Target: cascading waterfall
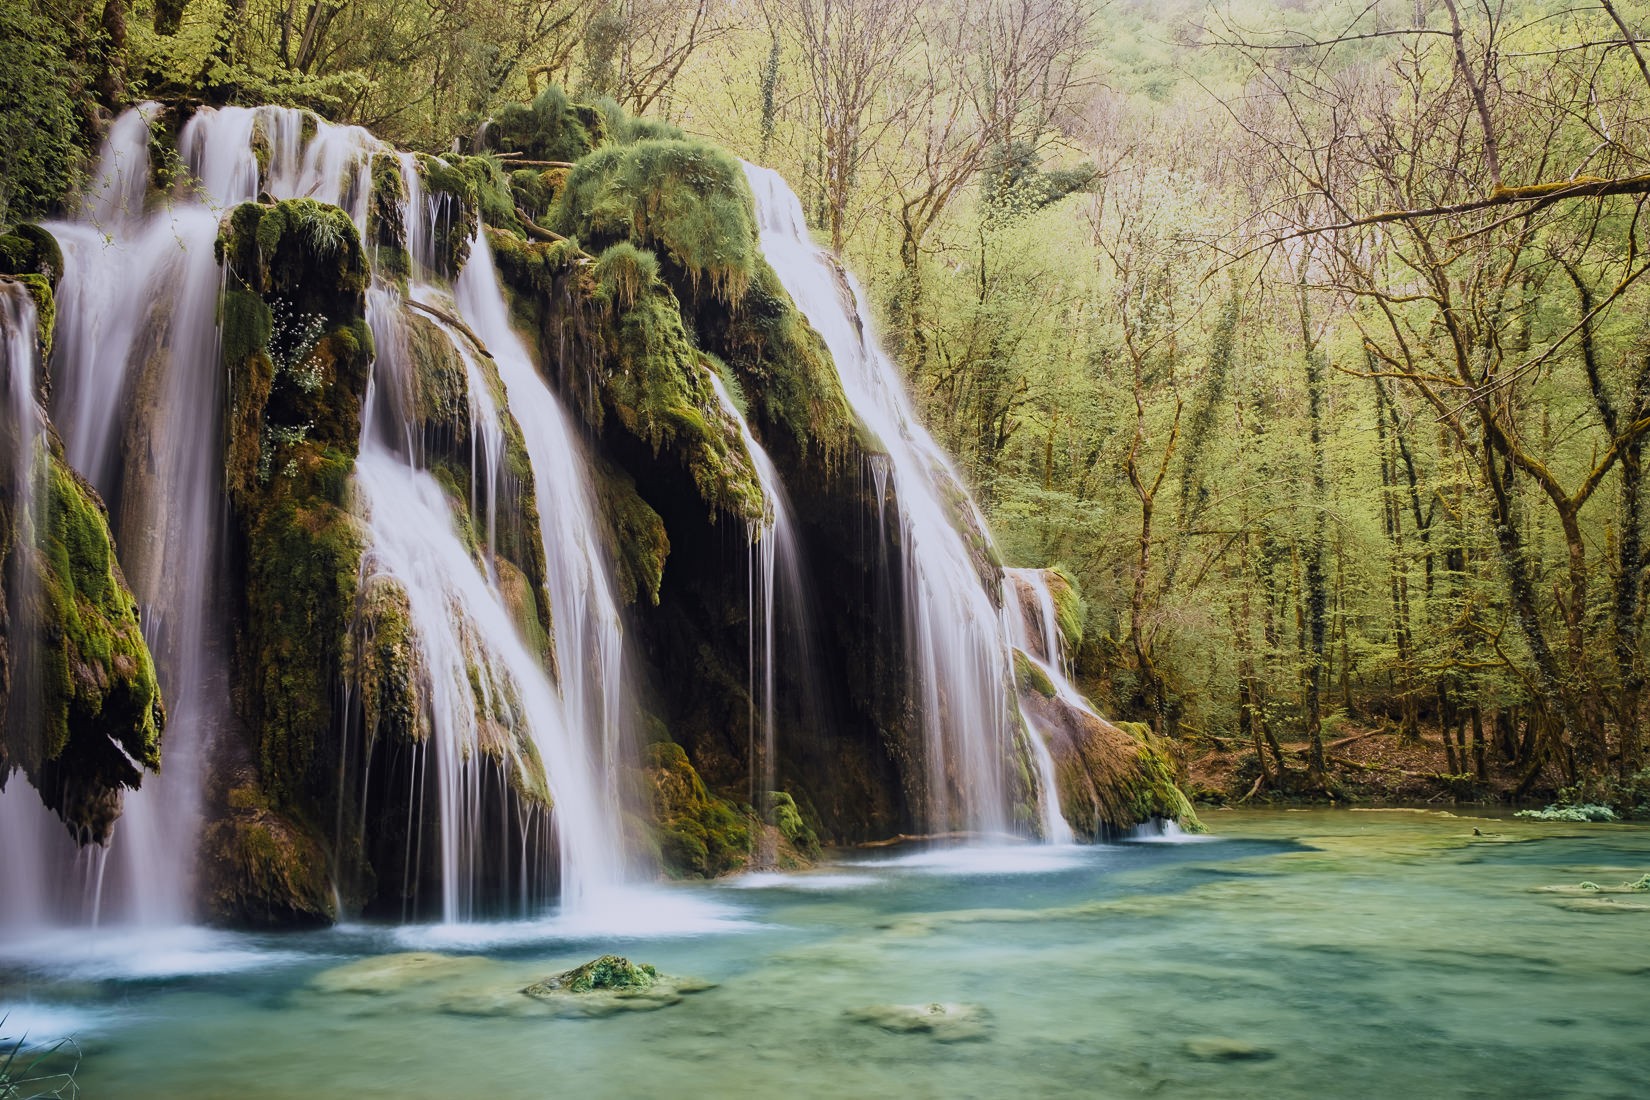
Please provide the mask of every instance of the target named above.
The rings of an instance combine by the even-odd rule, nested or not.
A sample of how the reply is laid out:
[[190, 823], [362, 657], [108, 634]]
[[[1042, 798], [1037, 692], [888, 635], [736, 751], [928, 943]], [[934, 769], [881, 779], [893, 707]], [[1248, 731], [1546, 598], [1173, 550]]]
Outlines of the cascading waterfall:
[[873, 468], [879, 481], [891, 479], [899, 515], [906, 598], [905, 619], [925, 739], [930, 828], [939, 831], [956, 827], [993, 834], [1006, 831], [1012, 819], [1008, 778], [1017, 749], [1010, 641], [963, 531], [964, 527], [984, 540], [985, 525], [941, 449], [920, 424], [901, 385], [898, 369], [880, 348], [869, 325], [869, 312], [857, 284], [809, 237], [800, 201], [776, 172], [747, 163], [745, 172], [755, 198], [762, 251], [788, 293], [829, 348], [850, 406], [888, 452], [888, 471]]
[[[228, 721], [227, 625], [217, 603], [228, 509], [222, 482], [222, 385], [216, 312], [223, 276], [213, 252], [220, 217], [240, 201], [305, 197], [338, 206], [365, 230], [375, 155], [394, 152], [361, 128], [331, 126], [290, 108], [201, 109], [180, 133], [179, 152], [192, 180], [167, 203], [147, 212], [149, 127], [159, 108], [149, 104], [120, 116], [104, 141], [97, 180], [78, 220], [50, 225], [66, 256], [60, 285], [54, 409], [69, 457], [109, 501], [123, 565], [137, 597], [168, 705], [164, 768], [129, 795], [109, 849], [76, 847], [26, 783], [10, 784], [0, 797], [5, 919], [187, 921], [192, 913], [194, 850], [201, 827], [201, 787], [214, 735]], [[469, 327], [497, 351], [476, 347], [450, 324], [438, 325], [465, 363], [469, 380], [474, 504], [487, 520], [488, 547], [478, 556], [462, 541], [450, 502], [422, 463], [404, 393], [406, 305], [393, 285], [374, 277], [367, 314], [380, 350], [368, 389], [356, 479], [368, 535], [362, 580], [391, 577], [405, 592], [423, 666], [440, 821], [443, 916], [454, 921], [480, 914], [480, 865], [497, 866], [513, 831], [522, 862], [515, 875], [524, 907], [545, 900], [530, 884], [549, 880], [555, 838], [564, 904], [587, 899], [623, 876], [618, 795], [622, 636], [588, 493], [589, 478], [566, 419], [513, 332], [486, 245], [478, 233], [472, 265], [456, 287], [457, 308]], [[542, 527], [561, 687], [553, 681], [543, 654], [525, 640], [492, 566], [491, 549], [501, 499], [505, 420], [518, 412], [545, 518]], [[445, 292], [419, 281], [433, 268], [429, 245], [450, 209], [422, 188], [413, 156], [395, 153], [402, 177], [414, 301]], [[503, 782], [533, 784], [542, 765], [555, 818], [525, 808], [516, 822], [482, 821], [483, 785], [477, 751], [499, 759]], [[512, 408], [498, 407], [477, 356], [494, 358]], [[110, 888], [98, 912], [105, 862]]]
[[[1004, 569], [1004, 614], [1008, 634], [1014, 647], [1048, 676], [1063, 700], [1093, 714], [1088, 702], [1068, 679], [1063, 643], [1059, 633], [1053, 596], [1042, 571], [1031, 569]], [[1060, 811], [1054, 762], [1046, 741], [1046, 734], [1029, 715], [1025, 715], [1033, 762], [1039, 773], [1040, 799], [1039, 808], [1045, 837], [1055, 843], [1073, 843], [1076, 836]], [[1027, 594], [1036, 610], [1036, 631], [1028, 621]]]
[[581, 867], [578, 898], [617, 882], [623, 865], [622, 832], [612, 818], [619, 803], [618, 781], [621, 759], [623, 633], [590, 490], [591, 476], [565, 413], [510, 324], [509, 312], [486, 239], [478, 224], [468, 260], [453, 288], [459, 313], [490, 354], [523, 435], [537, 493], [562, 700], [572, 742], [562, 761], [563, 781], [553, 776], [565, 845], [578, 847], [563, 853]]
[[[29, 646], [17, 644], [32, 628], [28, 611], [40, 584], [29, 553], [40, 527], [41, 412], [35, 393], [36, 307], [21, 283], [0, 284], [0, 385], [0, 427], [9, 442], [9, 453], [0, 456], [7, 477], [12, 529], [5, 533], [14, 549], [5, 582], [12, 668], [4, 720], [9, 733], [29, 734], [39, 704], [39, 678], [31, 673]], [[14, 775], [0, 794], [0, 836], [7, 841], [0, 853], [5, 888], [0, 890], [0, 923], [10, 927], [43, 925], [53, 914], [52, 856], [72, 858], [74, 844], [25, 779]]]
[[[125, 809], [107, 853], [49, 859], [61, 876], [90, 877], [68, 919], [170, 924], [188, 920], [193, 910], [193, 867], [200, 820], [202, 774], [212, 738], [227, 722], [228, 687], [219, 599], [226, 514], [221, 483], [221, 377], [216, 309], [221, 277], [213, 251], [219, 221], [211, 192], [195, 191], [152, 213], [141, 209], [148, 172], [148, 125], [155, 109], [148, 105], [121, 116], [103, 143], [98, 176], [79, 220], [49, 225], [65, 256], [60, 284], [58, 340], [53, 354], [54, 414], [70, 461], [109, 502], [125, 573], [139, 602], [145, 636], [154, 655], [167, 704], [166, 768], [125, 797]], [[126, 418], [135, 406], [144, 417]]]

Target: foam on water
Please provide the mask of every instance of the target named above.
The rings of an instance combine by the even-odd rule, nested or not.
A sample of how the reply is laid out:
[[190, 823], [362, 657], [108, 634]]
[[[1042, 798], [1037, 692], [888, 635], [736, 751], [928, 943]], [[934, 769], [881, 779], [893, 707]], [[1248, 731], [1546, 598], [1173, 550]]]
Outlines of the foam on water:
[[668, 939], [750, 932], [768, 927], [737, 907], [678, 889], [636, 886], [611, 889], [603, 893], [601, 908], [585, 906], [526, 921], [475, 923], [460, 922], [402, 926], [394, 929], [391, 939], [401, 948], [438, 951], [473, 950], [575, 942]]

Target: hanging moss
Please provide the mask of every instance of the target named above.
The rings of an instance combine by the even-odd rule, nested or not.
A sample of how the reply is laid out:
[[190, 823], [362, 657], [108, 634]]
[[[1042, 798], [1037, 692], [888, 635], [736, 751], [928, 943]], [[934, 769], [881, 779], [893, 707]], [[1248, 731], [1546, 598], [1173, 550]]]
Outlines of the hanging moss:
[[1043, 572], [1050, 591], [1055, 610], [1056, 625], [1062, 637], [1067, 655], [1077, 653], [1084, 636], [1086, 609], [1081, 593], [1076, 581], [1070, 572], [1061, 566], [1055, 566]]
[[674, 297], [668, 289], [654, 282], [619, 318], [617, 328], [618, 366], [603, 379], [606, 403], [628, 431], [651, 444], [656, 451], [667, 447], [681, 458], [704, 501], [736, 517], [759, 518], [766, 507], [754, 467], [735, 426], [729, 423], [712, 388], [706, 367], [684, 330]]
[[552, 161], [575, 161], [587, 155], [608, 139], [607, 119], [601, 110], [593, 106], [571, 102], [561, 88], [552, 85], [539, 94], [529, 105], [512, 104], [503, 108], [487, 126], [486, 143], [490, 149], [518, 152], [528, 159]]
[[37, 624], [40, 636], [33, 647], [39, 663], [41, 706], [38, 738], [26, 744], [7, 744], [11, 764], [21, 766], [48, 806], [83, 840], [106, 841], [119, 810], [118, 789], [141, 784], [142, 770], [159, 767], [164, 712], [153, 662], [141, 632], [137, 606], [116, 561], [104, 509], [95, 492], [54, 452], [42, 457], [47, 466], [45, 522], [39, 543], [37, 603], [24, 611], [23, 622]]
[[706, 343], [724, 357], [752, 400], [751, 418], [789, 434], [800, 453], [814, 452], [828, 464], [846, 452], [854, 442], [856, 420], [846, 400], [837, 371], [824, 344], [795, 307], [766, 260], [758, 259], [750, 286], [737, 311], [702, 311], [698, 321]]
[[392, 154], [382, 153], [374, 156], [371, 165], [371, 194], [369, 198], [366, 243], [373, 253], [375, 270], [390, 278], [405, 279], [411, 274], [403, 212], [406, 190], [399, 159]]
[[549, 215], [552, 229], [600, 248], [625, 240], [656, 251], [682, 278], [683, 286], [696, 298], [703, 290], [722, 303], [739, 303], [754, 277], [758, 256], [752, 197], [738, 162], [723, 150], [697, 141], [648, 139], [629, 145], [606, 147], [578, 162], [568, 175], [566, 186]]
[[487, 225], [520, 233], [524, 230], [516, 211], [516, 202], [511, 178], [505, 172], [506, 165], [495, 158], [484, 156], [458, 158], [453, 165], [470, 180], [476, 196], [475, 202], [481, 221]]
[[649, 251], [636, 248], [627, 241], [615, 244], [604, 250], [598, 258], [594, 270], [601, 292], [613, 307], [620, 310], [632, 308], [643, 290], [659, 277], [658, 259]]
[[436, 157], [420, 154], [416, 158], [417, 169], [430, 200], [436, 204], [437, 212], [430, 243], [436, 272], [448, 278], [456, 276], [466, 262], [477, 223], [479, 199], [475, 173]]
[[413, 743], [422, 743], [429, 736], [428, 717], [419, 695], [425, 673], [412, 624], [406, 592], [397, 581], [386, 576], [372, 576], [357, 587], [354, 611], [343, 666], [359, 694], [364, 729], [373, 742], [381, 738]]

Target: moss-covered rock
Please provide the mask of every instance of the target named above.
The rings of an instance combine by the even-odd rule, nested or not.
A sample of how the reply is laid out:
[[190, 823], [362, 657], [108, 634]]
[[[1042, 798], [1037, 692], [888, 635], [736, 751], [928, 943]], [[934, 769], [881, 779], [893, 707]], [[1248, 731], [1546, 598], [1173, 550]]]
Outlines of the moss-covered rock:
[[208, 914], [219, 923], [255, 927], [317, 926], [331, 923], [339, 917], [328, 869], [332, 864], [317, 835], [286, 814], [276, 812], [252, 776], [243, 773], [226, 795], [227, 812], [211, 823], [202, 840], [202, 858], [211, 869]]
[[722, 303], [735, 304], [742, 299], [754, 277], [758, 260], [753, 201], [739, 163], [725, 151], [705, 143], [679, 139], [652, 139], [605, 147], [579, 161], [569, 173], [565, 187], [549, 214], [550, 228], [600, 249], [623, 240], [654, 251], [677, 272], [694, 298], [703, 291]]
[[4, 634], [9, 668], [19, 685], [33, 685], [38, 699], [10, 698], [7, 709], [17, 708], [0, 749], [0, 773], [18, 766], [78, 840], [106, 842], [120, 809], [120, 791], [141, 785], [144, 770], [159, 768], [164, 711], [153, 661], [140, 630], [138, 609], [116, 559], [105, 510], [95, 491], [67, 465], [54, 438], [37, 459], [45, 465], [43, 522], [33, 546], [12, 544], [9, 502], [0, 501], [7, 524], [6, 558], [26, 554], [34, 582], [28, 591], [7, 594], [16, 613]]
[[638, 493], [635, 481], [628, 473], [604, 460], [598, 459], [591, 463], [604, 531], [607, 538], [608, 560], [614, 564], [613, 579], [617, 598], [628, 605], [644, 598], [651, 604], [658, 605], [665, 564], [670, 554], [670, 540], [662, 518]]
[[572, 162], [586, 156], [609, 139], [608, 117], [598, 106], [572, 102], [561, 88], [552, 85], [536, 96], [530, 104], [512, 104], [502, 108], [486, 127], [485, 144], [489, 149], [519, 153], [533, 160]]
[[1087, 611], [1080, 589], [1075, 579], [1069, 571], [1058, 565], [1044, 571], [1045, 582], [1048, 586], [1055, 608], [1056, 626], [1062, 638], [1065, 654], [1076, 654], [1083, 640]]
[[654, 834], [663, 868], [674, 876], [714, 877], [743, 867], [750, 858], [752, 847], [752, 823], [748, 815], [728, 801], [710, 793], [680, 746], [667, 741], [646, 746], [642, 782], [649, 812], [648, 823]]
[[50, 285], [55, 286], [64, 269], [64, 261], [60, 246], [50, 232], [34, 223], [20, 223], [0, 235], [0, 275], [18, 276], [36, 274], [44, 276]]
[[806, 821], [792, 795], [782, 791], [771, 791], [766, 793], [766, 815], [783, 838], [804, 859], [817, 859], [822, 852], [817, 833]]
[[1203, 830], [1185, 794], [1180, 789], [1170, 746], [1139, 724], [1113, 724], [1057, 695], [1022, 686], [1019, 695], [1022, 710], [1045, 738], [1053, 759], [1062, 812], [1079, 839], [1098, 840], [1152, 820], [1174, 820], [1190, 833]]
[[612, 955], [604, 955], [592, 961], [529, 986], [522, 991], [531, 996], [540, 996], [549, 992], [584, 993], [599, 990], [646, 989], [655, 985], [659, 977], [657, 969], [650, 964], [636, 964], [623, 957]]

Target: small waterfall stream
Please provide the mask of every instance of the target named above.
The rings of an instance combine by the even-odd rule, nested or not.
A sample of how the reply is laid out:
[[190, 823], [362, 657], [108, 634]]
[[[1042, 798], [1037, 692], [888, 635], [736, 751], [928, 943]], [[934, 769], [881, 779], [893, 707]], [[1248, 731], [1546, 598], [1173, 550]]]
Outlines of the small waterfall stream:
[[[810, 238], [799, 199], [776, 172], [747, 163], [745, 171], [754, 196], [762, 251], [787, 291], [830, 350], [850, 406], [887, 451], [887, 466], [872, 465], [879, 489], [891, 480], [898, 511], [906, 596], [905, 620], [926, 743], [930, 830], [961, 828], [986, 833], [1007, 832], [1012, 816], [1007, 778], [1016, 750], [1011, 643], [968, 536], [986, 540], [985, 525], [945, 455], [919, 421], [902, 386], [898, 368], [881, 349], [869, 324], [870, 312], [856, 283]], [[1046, 784], [1045, 802], [1053, 801], [1052, 784]]]

